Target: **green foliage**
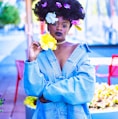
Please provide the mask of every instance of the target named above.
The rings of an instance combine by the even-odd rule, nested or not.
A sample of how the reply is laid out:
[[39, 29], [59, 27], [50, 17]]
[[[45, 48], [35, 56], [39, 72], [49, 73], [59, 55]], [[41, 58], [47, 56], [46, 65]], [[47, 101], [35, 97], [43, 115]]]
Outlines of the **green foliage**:
[[2, 2], [0, 2], [0, 26], [5, 26], [3, 25], [11, 24], [18, 25], [20, 22], [20, 17], [18, 9], [14, 6], [13, 5], [5, 4], [4, 6]]

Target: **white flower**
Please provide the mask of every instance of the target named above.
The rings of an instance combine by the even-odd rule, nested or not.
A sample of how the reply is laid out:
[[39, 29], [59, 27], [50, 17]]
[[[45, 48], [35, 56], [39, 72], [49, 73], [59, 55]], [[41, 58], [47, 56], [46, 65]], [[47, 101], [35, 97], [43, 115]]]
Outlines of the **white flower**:
[[58, 22], [58, 18], [56, 18], [56, 14], [54, 13], [49, 12], [48, 14], [47, 12], [46, 18], [45, 18], [47, 23], [52, 24], [54, 24], [57, 20]]

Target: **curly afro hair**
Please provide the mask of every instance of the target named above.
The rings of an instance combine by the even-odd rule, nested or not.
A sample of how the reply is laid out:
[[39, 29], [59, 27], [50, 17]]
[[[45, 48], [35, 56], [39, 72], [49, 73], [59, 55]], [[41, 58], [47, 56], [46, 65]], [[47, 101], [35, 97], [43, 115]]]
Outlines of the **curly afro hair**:
[[[34, 12], [37, 17], [38, 17], [40, 21], [45, 21], [45, 18], [48, 12], [55, 12], [56, 16], [63, 16], [63, 18], [69, 20], [69, 21], [81, 19], [84, 19], [85, 15], [85, 14], [84, 10], [82, 6], [78, 1], [79, 0], [40, 0], [35, 6]], [[69, 5], [70, 6], [69, 8], [65, 7], [65, 5]], [[60, 6], [61, 4], [61, 6], [60, 8], [57, 4], [58, 2]]]

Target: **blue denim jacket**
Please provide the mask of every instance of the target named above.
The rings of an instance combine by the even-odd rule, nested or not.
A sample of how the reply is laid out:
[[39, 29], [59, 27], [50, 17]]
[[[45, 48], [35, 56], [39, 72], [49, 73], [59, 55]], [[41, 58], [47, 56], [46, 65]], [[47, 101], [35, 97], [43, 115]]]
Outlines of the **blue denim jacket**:
[[37, 103], [37, 108], [34, 114], [33, 119], [89, 119], [91, 118], [87, 104], [93, 98], [95, 85], [95, 71], [93, 66], [91, 66], [90, 61], [88, 56], [89, 50], [86, 44], [81, 44], [76, 48], [66, 62], [62, 70], [61, 69], [57, 59], [56, 58], [52, 50], [43, 51], [41, 52], [36, 60], [32, 62], [25, 62], [24, 81], [24, 87], [27, 95], [30, 95], [39, 97], [43, 95], [45, 99], [49, 100], [52, 102], [46, 103], [41, 103], [39, 100]]

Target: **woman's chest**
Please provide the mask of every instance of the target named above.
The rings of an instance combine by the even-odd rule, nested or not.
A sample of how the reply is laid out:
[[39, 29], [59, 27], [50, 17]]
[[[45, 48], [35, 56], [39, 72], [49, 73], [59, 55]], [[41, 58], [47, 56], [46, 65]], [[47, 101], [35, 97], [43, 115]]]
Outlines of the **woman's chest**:
[[66, 46], [59, 49], [55, 51], [54, 52], [55, 55], [58, 61], [61, 68], [61, 70], [68, 59], [69, 59], [74, 52], [74, 51], [77, 46], [78, 45], [68, 45], [70, 46]]
[[71, 56], [72, 52], [72, 51], [67, 52], [63, 51], [64, 52], [59, 52], [55, 54], [58, 62], [60, 66], [61, 70], [62, 69], [64, 65], [70, 56]]

